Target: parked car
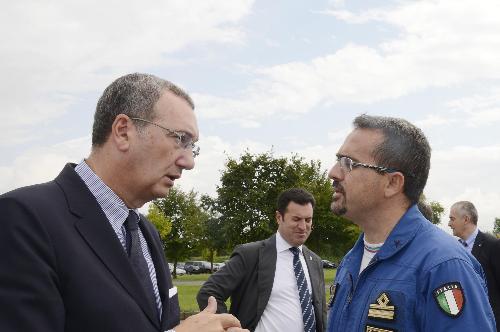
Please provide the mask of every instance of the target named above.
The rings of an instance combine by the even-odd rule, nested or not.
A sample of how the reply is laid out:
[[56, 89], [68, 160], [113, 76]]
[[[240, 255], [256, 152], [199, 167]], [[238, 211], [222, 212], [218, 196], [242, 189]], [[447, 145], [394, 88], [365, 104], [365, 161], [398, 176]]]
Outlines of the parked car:
[[[176, 271], [176, 275], [179, 276], [184, 275], [186, 274], [186, 270], [183, 269], [178, 266], [177, 265]], [[173, 274], [174, 267], [173, 263], [168, 263], [171, 274]]]
[[215, 263], [213, 264], [214, 272], [216, 272], [217, 271], [225, 265], [225, 263]]
[[332, 269], [337, 268], [337, 264], [333, 262], [326, 260], [322, 260], [323, 266], [323, 268], [330, 269]]
[[196, 274], [207, 273], [211, 273], [211, 265], [209, 262], [205, 261], [189, 261], [185, 263], [184, 268], [188, 274]]

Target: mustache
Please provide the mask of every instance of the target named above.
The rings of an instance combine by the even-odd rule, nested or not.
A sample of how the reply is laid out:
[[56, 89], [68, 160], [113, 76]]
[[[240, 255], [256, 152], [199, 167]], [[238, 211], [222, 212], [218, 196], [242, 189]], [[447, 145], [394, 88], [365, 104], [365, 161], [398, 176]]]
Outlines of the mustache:
[[338, 181], [334, 180], [333, 179], [332, 186], [335, 192], [344, 192], [343, 187]]

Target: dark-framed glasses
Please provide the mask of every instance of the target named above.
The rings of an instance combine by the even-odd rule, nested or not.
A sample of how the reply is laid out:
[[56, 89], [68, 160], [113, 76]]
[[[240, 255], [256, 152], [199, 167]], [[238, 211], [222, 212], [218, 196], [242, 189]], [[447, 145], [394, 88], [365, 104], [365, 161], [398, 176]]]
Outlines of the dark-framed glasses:
[[406, 173], [394, 168], [385, 167], [376, 165], [372, 165], [353, 161], [350, 157], [345, 156], [337, 155], [337, 161], [340, 165], [341, 169], [345, 171], [346, 173], [351, 172], [353, 168], [360, 167], [362, 167], [372, 169], [380, 173], [389, 173], [400, 172], [404, 174]]
[[194, 157], [198, 156], [200, 152], [200, 148], [196, 145], [193, 137], [189, 133], [174, 130], [164, 127], [154, 122], [145, 119], [133, 117], [132, 116], [131, 120], [139, 121], [151, 124], [157, 127], [166, 131], [168, 136], [176, 138], [176, 142], [179, 146], [185, 150], [191, 149]]

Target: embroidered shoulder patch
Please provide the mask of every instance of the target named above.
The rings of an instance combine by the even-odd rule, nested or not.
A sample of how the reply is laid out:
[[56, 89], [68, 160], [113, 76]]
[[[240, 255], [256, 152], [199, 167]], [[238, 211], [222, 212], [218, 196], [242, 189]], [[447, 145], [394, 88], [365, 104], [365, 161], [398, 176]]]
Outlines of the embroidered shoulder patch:
[[433, 291], [433, 295], [437, 303], [439, 308], [446, 314], [453, 318], [457, 317], [462, 313], [465, 303], [465, 297], [461, 286], [459, 282], [452, 282], [441, 285]]

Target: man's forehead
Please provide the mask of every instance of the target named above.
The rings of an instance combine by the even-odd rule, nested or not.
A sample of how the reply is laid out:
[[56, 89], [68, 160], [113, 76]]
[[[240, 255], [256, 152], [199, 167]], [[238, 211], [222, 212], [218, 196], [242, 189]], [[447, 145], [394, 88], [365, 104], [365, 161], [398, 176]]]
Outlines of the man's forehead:
[[339, 150], [337, 154], [348, 156], [352, 158], [372, 156], [374, 149], [378, 146], [383, 142], [384, 138], [382, 131], [374, 129], [354, 129], [346, 138], [343, 144]]
[[168, 122], [168, 126], [174, 130], [185, 131], [197, 139], [199, 134], [197, 124], [196, 116], [191, 106], [183, 97], [176, 95], [170, 91], [166, 90], [162, 94], [160, 98], [154, 106], [155, 116], [157, 118]]
[[311, 203], [303, 204], [299, 204], [292, 201], [291, 201], [285, 210], [285, 214], [295, 215], [299, 215], [299, 216], [307, 214], [311, 214], [312, 215], [313, 208]]

